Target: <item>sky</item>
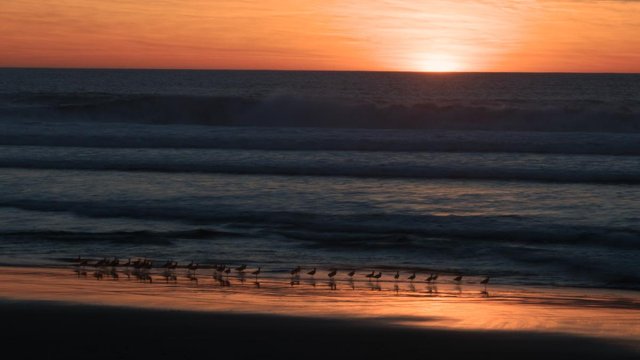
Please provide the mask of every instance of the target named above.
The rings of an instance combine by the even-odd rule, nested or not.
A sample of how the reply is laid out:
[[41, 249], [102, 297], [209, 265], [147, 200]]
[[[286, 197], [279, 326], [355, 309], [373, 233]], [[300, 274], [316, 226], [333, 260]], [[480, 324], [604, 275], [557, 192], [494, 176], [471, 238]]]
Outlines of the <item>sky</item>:
[[640, 72], [640, 0], [301, 0], [1, 0], [0, 5], [0, 67], [159, 68], [218, 69], [368, 70], [393, 71]]

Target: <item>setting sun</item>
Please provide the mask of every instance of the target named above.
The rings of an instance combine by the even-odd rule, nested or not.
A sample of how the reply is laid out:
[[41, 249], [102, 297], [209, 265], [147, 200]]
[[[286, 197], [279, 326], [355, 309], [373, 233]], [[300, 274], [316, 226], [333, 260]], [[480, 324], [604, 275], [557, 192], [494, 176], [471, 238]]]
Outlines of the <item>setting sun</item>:
[[416, 67], [418, 71], [431, 72], [459, 72], [465, 70], [460, 61], [456, 57], [446, 54], [431, 54], [424, 56], [422, 61], [417, 62]]

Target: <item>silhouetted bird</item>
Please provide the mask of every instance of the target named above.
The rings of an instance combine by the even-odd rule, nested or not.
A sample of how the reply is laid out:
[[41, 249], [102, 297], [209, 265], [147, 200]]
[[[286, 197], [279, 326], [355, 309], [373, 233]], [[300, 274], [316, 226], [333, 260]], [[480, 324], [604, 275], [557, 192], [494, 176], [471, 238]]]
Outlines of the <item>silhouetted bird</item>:
[[383, 273], [379, 272], [373, 276], [373, 278], [378, 279], [380, 279], [382, 275], [382, 274]]
[[295, 275], [299, 273], [301, 270], [301, 268], [302, 267], [298, 266], [296, 267], [290, 271], [290, 273], [291, 275]]
[[488, 275], [487, 277], [480, 282], [480, 283], [485, 285], [489, 283], [490, 278]]
[[258, 267], [258, 269], [250, 273], [254, 275], [255, 275], [257, 281], [258, 276], [261, 272], [261, 267]]
[[187, 265], [187, 269], [191, 271], [193, 271], [195, 272], [198, 268], [200, 266], [192, 261]]
[[375, 275], [375, 271], [373, 271], [369, 274], [366, 274], [365, 277], [367, 278], [371, 278]]
[[316, 268], [312, 268], [314, 269], [308, 272], [307, 273], [307, 274], [312, 276], [315, 275], [316, 271]]
[[416, 273], [414, 272], [413, 271], [412, 276], [411, 274], [408, 278], [408, 280], [413, 281], [416, 277]]
[[244, 271], [247, 267], [247, 265], [246, 264], [242, 264], [242, 265], [234, 269], [239, 272], [244, 272]]
[[350, 271], [347, 275], [350, 277], [353, 277], [355, 275], [356, 271], [354, 270]]
[[327, 275], [329, 278], [333, 278], [337, 273], [337, 270], [336, 269], [332, 269]]
[[394, 276], [394, 279], [397, 280], [398, 280], [400, 276], [399, 272], [398, 270]]
[[461, 281], [463, 277], [464, 276], [460, 275], [456, 277], [453, 279], [455, 282], [461, 282]]

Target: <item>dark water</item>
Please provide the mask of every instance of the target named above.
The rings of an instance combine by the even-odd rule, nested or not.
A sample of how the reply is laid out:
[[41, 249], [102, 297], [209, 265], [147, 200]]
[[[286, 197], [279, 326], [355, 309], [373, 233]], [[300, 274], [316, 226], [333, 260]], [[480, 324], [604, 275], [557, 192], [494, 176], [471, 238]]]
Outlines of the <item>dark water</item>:
[[520, 74], [479, 74], [431, 75], [403, 73], [48, 70], [0, 70], [0, 262], [7, 264], [52, 264], [71, 257], [136, 256], [213, 263], [249, 263], [278, 271], [299, 264], [310, 267], [384, 267], [495, 276], [495, 282], [640, 289], [640, 75]]

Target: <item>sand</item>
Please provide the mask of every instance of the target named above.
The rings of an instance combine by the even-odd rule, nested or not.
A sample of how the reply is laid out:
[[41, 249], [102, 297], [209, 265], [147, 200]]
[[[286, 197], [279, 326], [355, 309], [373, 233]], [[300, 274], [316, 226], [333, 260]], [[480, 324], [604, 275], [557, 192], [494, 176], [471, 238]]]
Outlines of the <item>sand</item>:
[[389, 326], [374, 321], [327, 319], [248, 314], [231, 314], [157, 310], [35, 302], [5, 302], [0, 305], [0, 313], [4, 323], [3, 350], [5, 354], [16, 353], [16, 357], [109, 359], [128, 358], [163, 359], [229, 358], [234, 359], [332, 359], [336, 358], [399, 359], [427, 359], [431, 358], [458, 359], [637, 359], [640, 354], [610, 342], [593, 339], [553, 334], [538, 334], [521, 332], [431, 330]]
[[209, 277], [201, 276], [197, 285], [181, 276], [178, 283], [143, 283], [134, 280], [79, 278], [69, 269], [23, 268], [0, 267], [0, 312], [4, 330], [2, 343], [5, 353], [17, 352], [17, 358], [104, 358], [193, 359], [197, 358], [268, 359], [396, 358], [491, 359], [640, 359], [638, 297], [636, 293], [503, 288], [496, 286], [486, 291], [477, 284], [470, 283], [463, 286], [440, 284], [437, 293], [418, 284], [368, 283], [349, 284], [340, 280], [335, 288], [320, 280], [311, 284], [307, 278], [294, 286], [277, 279], [262, 279], [259, 287], [250, 278], [241, 283], [235, 279], [232, 287], [220, 287]]

